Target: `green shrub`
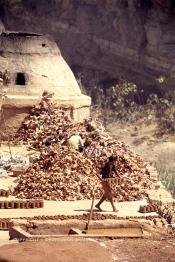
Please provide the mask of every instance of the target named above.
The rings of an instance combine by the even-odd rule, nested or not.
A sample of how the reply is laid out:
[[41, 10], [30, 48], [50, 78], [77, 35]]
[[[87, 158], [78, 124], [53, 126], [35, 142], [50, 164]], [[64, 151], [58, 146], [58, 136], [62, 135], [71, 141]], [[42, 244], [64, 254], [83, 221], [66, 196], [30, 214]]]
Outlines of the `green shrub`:
[[147, 102], [147, 106], [153, 111], [154, 111], [157, 121], [158, 127], [158, 133], [162, 134], [167, 133], [174, 133], [175, 131], [175, 107], [173, 103], [173, 97], [169, 95], [169, 93], [163, 98], [157, 98], [159, 97], [155, 94], [151, 94]]
[[[92, 96], [93, 108], [93, 112], [96, 117], [101, 119], [105, 125], [109, 122], [117, 121], [118, 122], [135, 122], [140, 119], [144, 119], [144, 121], [151, 123], [151, 121], [147, 121], [152, 115], [154, 120], [157, 124], [157, 134], [171, 133], [175, 133], [175, 91], [167, 91], [164, 96], [160, 98], [156, 93], [152, 93], [147, 100], [144, 96], [144, 90], [138, 91], [138, 87], [134, 84], [122, 79], [117, 84], [112, 86], [108, 88], [103, 88], [100, 86], [96, 86], [86, 89], [82, 84], [81, 78], [79, 78], [78, 82], [81, 89], [82, 93]], [[160, 82], [160, 91], [161, 89], [163, 94], [162, 82]], [[139, 105], [135, 101], [136, 96], [139, 101]], [[146, 102], [144, 105], [144, 100]]]

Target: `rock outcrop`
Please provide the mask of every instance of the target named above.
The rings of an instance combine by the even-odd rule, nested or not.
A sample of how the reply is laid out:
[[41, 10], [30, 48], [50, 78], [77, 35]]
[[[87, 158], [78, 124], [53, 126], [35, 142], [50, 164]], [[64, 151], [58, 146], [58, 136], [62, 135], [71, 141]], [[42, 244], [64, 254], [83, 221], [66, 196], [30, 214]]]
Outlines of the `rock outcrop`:
[[161, 76], [165, 77], [165, 83], [166, 87], [173, 87], [175, 82], [175, 36], [174, 32], [175, 24], [175, 15], [174, 13], [175, 5], [172, 0], [99, 0], [66, 0], [62, 1], [58, 0], [44, 0], [40, 1], [30, 0], [23, 1], [1, 0], [1, 17], [8, 30], [22, 30], [46, 33], [53, 35], [60, 47], [64, 56], [75, 73], [81, 72], [84, 77], [84, 81], [87, 86], [95, 84], [108, 82], [117, 80], [118, 77], [123, 76], [141, 86], [153, 89], [158, 85], [157, 79]]

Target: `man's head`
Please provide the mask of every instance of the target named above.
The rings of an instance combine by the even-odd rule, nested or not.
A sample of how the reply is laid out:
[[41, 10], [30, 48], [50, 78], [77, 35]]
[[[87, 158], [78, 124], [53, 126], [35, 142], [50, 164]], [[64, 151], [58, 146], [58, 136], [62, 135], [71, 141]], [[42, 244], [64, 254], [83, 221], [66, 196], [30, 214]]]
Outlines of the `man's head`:
[[46, 90], [44, 90], [42, 94], [42, 97], [45, 98], [52, 98], [54, 94], [53, 92], [50, 92]]
[[110, 156], [108, 159], [108, 160], [110, 163], [114, 163], [119, 159], [115, 156]]

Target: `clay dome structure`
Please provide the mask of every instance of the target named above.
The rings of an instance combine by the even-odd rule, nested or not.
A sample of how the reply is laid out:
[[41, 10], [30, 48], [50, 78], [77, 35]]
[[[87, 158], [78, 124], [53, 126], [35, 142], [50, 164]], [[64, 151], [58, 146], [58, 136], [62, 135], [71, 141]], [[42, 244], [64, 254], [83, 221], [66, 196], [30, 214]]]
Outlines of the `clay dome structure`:
[[[17, 129], [24, 117], [33, 105], [38, 103], [41, 99], [43, 91], [54, 92], [54, 98], [58, 104], [72, 108], [71, 109], [71, 116], [76, 121], [80, 121], [85, 118], [89, 117], [91, 101], [90, 97], [82, 94], [75, 78], [71, 70], [63, 58], [59, 49], [52, 37], [45, 35], [41, 35], [33, 33], [15, 32], [3, 32], [0, 36], [0, 89], [6, 88], [6, 97], [3, 102], [2, 106], [4, 114], [4, 118], [8, 127], [12, 132]], [[1, 125], [0, 129], [3, 129], [2, 117], [1, 120]]]

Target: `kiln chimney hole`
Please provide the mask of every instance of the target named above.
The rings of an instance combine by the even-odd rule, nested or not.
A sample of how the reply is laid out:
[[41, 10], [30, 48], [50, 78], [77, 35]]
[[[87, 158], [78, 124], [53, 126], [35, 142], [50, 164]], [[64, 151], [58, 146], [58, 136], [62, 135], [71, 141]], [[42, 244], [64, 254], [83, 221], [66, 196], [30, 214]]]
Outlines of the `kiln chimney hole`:
[[26, 85], [26, 83], [25, 74], [23, 73], [19, 73], [21, 72], [17, 73], [16, 78], [16, 85]]

